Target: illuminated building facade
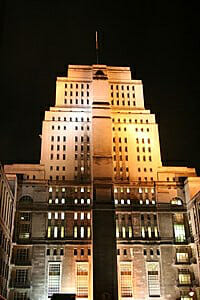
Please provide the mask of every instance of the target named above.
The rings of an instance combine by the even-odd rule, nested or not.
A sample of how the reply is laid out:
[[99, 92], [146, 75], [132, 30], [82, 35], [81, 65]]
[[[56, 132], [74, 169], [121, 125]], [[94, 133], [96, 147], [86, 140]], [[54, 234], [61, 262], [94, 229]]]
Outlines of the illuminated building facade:
[[8, 294], [10, 265], [12, 248], [12, 240], [14, 220], [15, 208], [15, 192], [16, 182], [15, 177], [11, 176], [7, 179], [4, 173], [2, 166], [0, 164], [0, 299], [7, 299]]
[[18, 187], [16, 221], [10, 285], [10, 300], [29, 299], [47, 300], [54, 293], [75, 293], [77, 299], [100, 300], [118, 299], [123, 300], [138, 299], [175, 299], [190, 300], [189, 291], [193, 288], [198, 296], [199, 277], [197, 259], [197, 245], [194, 241], [186, 203], [189, 188], [184, 179], [193, 180], [196, 175], [194, 169], [183, 167], [163, 167], [161, 161], [159, 137], [155, 116], [145, 109], [142, 82], [131, 78], [131, 73], [129, 67], [109, 67], [104, 65], [82, 66], [69, 65], [67, 77], [57, 78], [55, 106], [46, 111], [42, 129], [41, 162], [37, 165], [8, 165], [4, 167], [7, 174], [18, 174]]

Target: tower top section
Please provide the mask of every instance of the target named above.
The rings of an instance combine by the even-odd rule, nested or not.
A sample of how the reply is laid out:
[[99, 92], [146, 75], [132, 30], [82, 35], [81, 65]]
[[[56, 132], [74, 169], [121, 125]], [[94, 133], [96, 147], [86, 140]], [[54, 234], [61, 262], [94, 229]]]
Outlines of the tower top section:
[[68, 80], [74, 81], [81, 80], [88, 81], [92, 81], [96, 76], [94, 75], [99, 75], [100, 77], [100, 73], [106, 77], [109, 81], [113, 81], [118, 80], [126, 82], [131, 80], [131, 74], [130, 67], [122, 67], [110, 66], [104, 65], [96, 64], [91, 66], [87, 65], [69, 65], [68, 68], [67, 76]]

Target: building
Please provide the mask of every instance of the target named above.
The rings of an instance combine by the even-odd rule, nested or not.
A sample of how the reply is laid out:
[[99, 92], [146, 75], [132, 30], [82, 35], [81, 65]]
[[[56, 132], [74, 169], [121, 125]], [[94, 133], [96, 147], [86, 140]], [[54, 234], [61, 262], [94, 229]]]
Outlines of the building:
[[10, 266], [12, 247], [12, 240], [14, 220], [15, 208], [15, 197], [16, 191], [15, 193], [16, 183], [15, 176], [9, 176], [9, 182], [5, 175], [2, 167], [0, 164], [0, 299], [7, 299], [9, 284], [8, 286], [9, 280]]
[[69, 65], [67, 77], [57, 78], [55, 106], [46, 111], [42, 128], [41, 159], [39, 165], [17, 164], [4, 166], [7, 175], [18, 175], [17, 205], [9, 300], [35, 299], [48, 300], [54, 293], [75, 294], [77, 299], [100, 300], [118, 299], [122, 300], [135, 299], [175, 299], [188, 300], [194, 298], [188, 294], [192, 290], [198, 298], [199, 274], [197, 244], [194, 240], [191, 224], [187, 209], [190, 198], [190, 187], [186, 180], [193, 181], [196, 177], [195, 169], [184, 167], [162, 167], [158, 129], [154, 114], [145, 109], [142, 82], [131, 78], [130, 67], [109, 67], [105, 65], [79, 66]]

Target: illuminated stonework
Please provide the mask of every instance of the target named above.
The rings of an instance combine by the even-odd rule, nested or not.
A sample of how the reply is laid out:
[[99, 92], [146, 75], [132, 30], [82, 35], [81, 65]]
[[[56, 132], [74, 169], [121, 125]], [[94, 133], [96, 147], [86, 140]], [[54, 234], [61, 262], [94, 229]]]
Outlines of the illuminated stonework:
[[131, 78], [131, 73], [129, 67], [109, 67], [104, 65], [82, 66], [69, 65], [67, 77], [57, 78], [56, 89], [56, 105], [45, 112], [41, 135], [42, 143], [40, 165], [8, 165], [4, 167], [7, 174], [18, 174], [18, 188], [16, 222], [16, 227], [14, 239], [13, 260], [10, 283], [10, 300], [21, 299], [48, 300], [53, 292], [68, 293], [75, 293], [77, 299], [125, 299], [189, 299], [189, 290], [195, 287], [197, 294], [199, 282], [196, 245], [193, 240], [193, 231], [188, 221], [186, 205], [190, 200], [190, 186], [183, 182], [187, 176], [190, 183], [196, 176], [194, 169], [183, 167], [164, 167], [161, 162], [159, 136], [154, 114], [144, 108], [144, 103], [142, 82]]

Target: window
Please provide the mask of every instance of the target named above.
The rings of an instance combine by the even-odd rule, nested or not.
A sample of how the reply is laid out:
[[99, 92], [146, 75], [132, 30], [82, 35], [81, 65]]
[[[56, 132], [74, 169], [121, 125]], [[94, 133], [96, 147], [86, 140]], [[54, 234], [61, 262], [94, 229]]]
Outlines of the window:
[[121, 262], [120, 265], [120, 286], [121, 298], [125, 298], [127, 297], [132, 298], [133, 294], [132, 287], [132, 267], [130, 262]]
[[77, 297], [82, 298], [88, 298], [88, 263], [86, 262], [77, 262], [76, 265], [76, 293]]
[[179, 263], [188, 263], [189, 259], [188, 253], [186, 252], [177, 252], [176, 255], [176, 262]]
[[74, 226], [74, 238], [77, 238], [77, 232], [78, 234], [77, 230], [77, 226]]
[[59, 293], [60, 291], [60, 263], [58, 263], [50, 262], [48, 268], [48, 295], [49, 299], [54, 293]]
[[178, 276], [179, 284], [182, 285], [190, 285], [191, 283], [191, 275], [188, 269], [180, 269], [179, 272]]
[[185, 235], [185, 231], [184, 224], [174, 224], [174, 228], [175, 242], [185, 242], [186, 238]]
[[17, 269], [16, 272], [16, 283], [22, 285], [22, 286], [26, 284], [28, 279], [28, 270], [26, 269]]
[[159, 263], [157, 262], [148, 262], [147, 265], [148, 283], [149, 296], [151, 297], [155, 296], [156, 297], [160, 296], [160, 284], [159, 267]]

